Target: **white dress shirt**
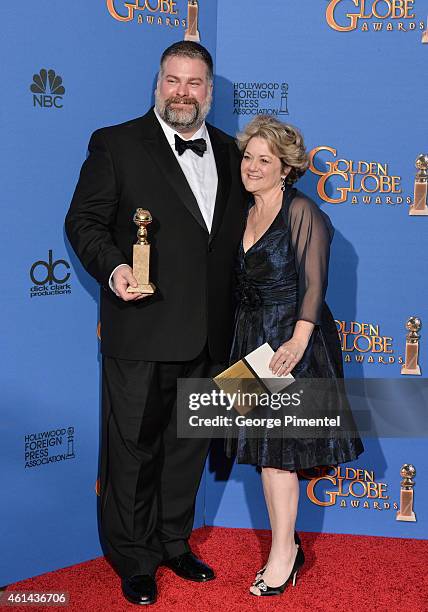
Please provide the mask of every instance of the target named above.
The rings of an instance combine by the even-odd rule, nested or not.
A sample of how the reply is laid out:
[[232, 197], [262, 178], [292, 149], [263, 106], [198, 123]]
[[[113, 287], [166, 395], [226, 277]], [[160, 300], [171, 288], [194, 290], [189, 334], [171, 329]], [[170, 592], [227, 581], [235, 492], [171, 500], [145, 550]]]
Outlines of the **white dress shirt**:
[[[155, 108], [154, 113], [161, 126], [167, 140], [172, 149], [192, 191], [195, 197], [209, 233], [211, 232], [218, 182], [218, 175], [213, 151], [207, 128], [204, 122], [197, 132], [189, 140], [194, 140], [201, 138], [205, 138], [207, 145], [207, 149], [202, 157], [199, 156], [190, 149], [185, 150], [183, 154], [179, 155], [175, 148], [175, 133], [184, 140], [188, 140], [184, 138], [163, 120]], [[109, 280], [109, 285], [112, 290], [115, 291], [112, 278], [115, 271], [120, 267], [128, 264], [121, 264], [112, 271]]]

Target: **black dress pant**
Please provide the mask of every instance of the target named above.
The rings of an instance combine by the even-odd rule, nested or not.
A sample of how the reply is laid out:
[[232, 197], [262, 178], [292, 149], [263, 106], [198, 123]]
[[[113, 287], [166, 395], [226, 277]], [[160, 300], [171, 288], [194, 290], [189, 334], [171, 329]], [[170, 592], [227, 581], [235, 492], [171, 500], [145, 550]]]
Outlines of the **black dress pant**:
[[152, 574], [163, 561], [189, 551], [188, 539], [193, 525], [195, 500], [210, 442], [208, 439], [177, 439], [177, 413], [176, 390], [177, 378], [209, 378], [220, 372], [223, 366], [211, 363], [206, 347], [197, 358], [188, 362], [151, 362], [126, 360], [103, 357], [101, 479], [100, 520], [104, 551], [119, 575], [125, 577], [141, 574]]

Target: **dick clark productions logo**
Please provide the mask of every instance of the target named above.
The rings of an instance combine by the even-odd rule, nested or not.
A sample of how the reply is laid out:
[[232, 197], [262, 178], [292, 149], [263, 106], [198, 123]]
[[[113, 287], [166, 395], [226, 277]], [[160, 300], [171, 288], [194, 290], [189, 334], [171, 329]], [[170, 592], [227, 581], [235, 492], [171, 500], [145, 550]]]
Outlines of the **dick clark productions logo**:
[[33, 94], [33, 106], [43, 108], [55, 108], [59, 109], [63, 107], [63, 96], [65, 93], [65, 89], [62, 83], [62, 78], [52, 69], [47, 70], [43, 67], [39, 72], [33, 75], [33, 82], [30, 87], [30, 89]]
[[67, 282], [72, 274], [68, 271], [71, 265], [64, 259], [53, 260], [53, 250], [48, 250], [48, 260], [39, 260], [33, 263], [30, 269], [30, 278], [33, 284], [30, 290], [30, 297], [46, 296], [71, 294], [71, 284]]

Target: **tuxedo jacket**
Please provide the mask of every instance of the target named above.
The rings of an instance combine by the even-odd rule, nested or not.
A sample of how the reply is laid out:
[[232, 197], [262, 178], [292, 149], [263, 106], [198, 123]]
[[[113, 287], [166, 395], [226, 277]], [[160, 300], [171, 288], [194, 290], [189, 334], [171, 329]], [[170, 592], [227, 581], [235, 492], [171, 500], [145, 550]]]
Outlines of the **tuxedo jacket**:
[[[84, 267], [101, 285], [101, 350], [104, 355], [122, 359], [156, 361], [185, 361], [196, 358], [207, 342], [212, 359], [218, 362], [228, 362], [234, 314], [234, 271], [236, 254], [244, 228], [246, 197], [240, 180], [240, 154], [232, 138], [207, 123], [218, 174], [218, 185], [211, 233], [207, 229], [195, 197], [152, 109], [145, 116], [119, 125], [97, 130], [90, 139], [88, 156], [83, 165], [65, 224], [67, 236]], [[116, 266], [123, 263], [132, 264], [132, 249], [136, 239], [137, 226], [133, 222], [133, 215], [138, 207], [149, 210], [154, 221], [148, 227], [150, 245], [150, 280], [157, 287], [154, 295], [135, 302], [123, 302], [108, 286], [109, 277]]]

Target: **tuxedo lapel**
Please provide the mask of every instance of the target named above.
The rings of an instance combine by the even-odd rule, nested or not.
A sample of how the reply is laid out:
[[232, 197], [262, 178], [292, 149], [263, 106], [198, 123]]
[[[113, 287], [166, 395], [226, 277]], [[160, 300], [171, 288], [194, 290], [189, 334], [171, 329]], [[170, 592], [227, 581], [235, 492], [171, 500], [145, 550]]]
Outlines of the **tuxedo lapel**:
[[209, 133], [211, 143], [213, 150], [216, 163], [218, 178], [218, 184], [211, 232], [209, 238], [209, 242], [211, 242], [220, 228], [227, 202], [229, 196], [231, 181], [229, 151], [228, 144], [220, 141], [215, 128], [207, 124], [207, 128]]
[[142, 141], [149, 155], [159, 167], [164, 177], [171, 185], [179, 198], [203, 229], [208, 231], [197, 201], [177, 160], [152, 109], [144, 118], [144, 125]]

